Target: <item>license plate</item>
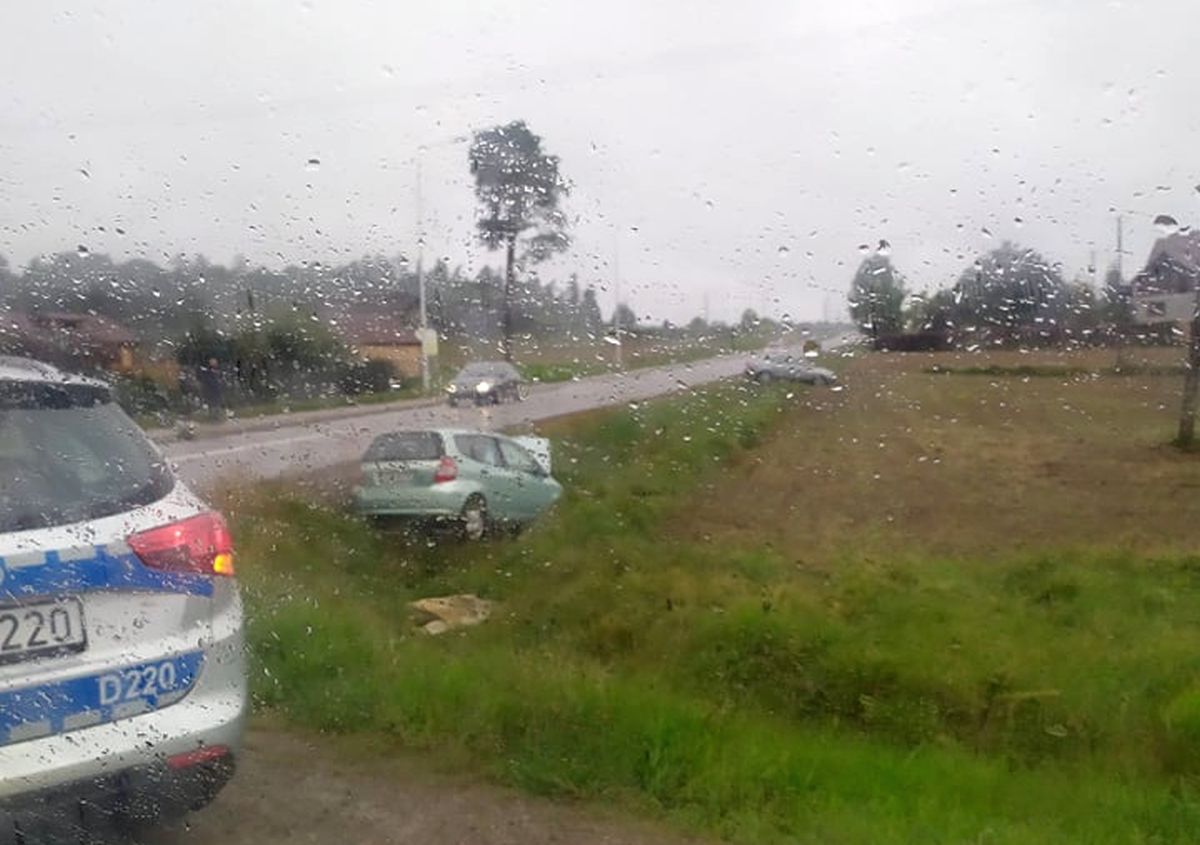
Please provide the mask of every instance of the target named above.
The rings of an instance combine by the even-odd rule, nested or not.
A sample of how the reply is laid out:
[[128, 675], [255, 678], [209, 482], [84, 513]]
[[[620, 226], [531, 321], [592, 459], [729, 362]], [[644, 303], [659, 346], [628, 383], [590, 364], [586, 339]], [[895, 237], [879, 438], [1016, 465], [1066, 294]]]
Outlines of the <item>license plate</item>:
[[83, 650], [87, 644], [81, 602], [74, 597], [9, 607], [0, 607], [0, 664], [45, 656]]

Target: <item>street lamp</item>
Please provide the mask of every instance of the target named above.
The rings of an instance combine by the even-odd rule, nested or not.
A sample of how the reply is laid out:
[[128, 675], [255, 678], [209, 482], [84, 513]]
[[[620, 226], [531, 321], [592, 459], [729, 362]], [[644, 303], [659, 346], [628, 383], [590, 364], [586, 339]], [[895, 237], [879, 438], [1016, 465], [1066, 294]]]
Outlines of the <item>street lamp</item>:
[[439, 147], [448, 147], [471, 140], [467, 135], [458, 135], [432, 145], [421, 145], [413, 159], [415, 167], [415, 185], [416, 225], [418, 238], [417, 251], [417, 267], [419, 306], [419, 326], [417, 334], [421, 344], [420, 360], [421, 362], [422, 391], [428, 393], [430, 386], [429, 352], [431, 348], [436, 348], [436, 332], [432, 332], [428, 325], [427, 297], [423, 264], [423, 251], [425, 236], [425, 231], [422, 196], [423, 154], [430, 146]]

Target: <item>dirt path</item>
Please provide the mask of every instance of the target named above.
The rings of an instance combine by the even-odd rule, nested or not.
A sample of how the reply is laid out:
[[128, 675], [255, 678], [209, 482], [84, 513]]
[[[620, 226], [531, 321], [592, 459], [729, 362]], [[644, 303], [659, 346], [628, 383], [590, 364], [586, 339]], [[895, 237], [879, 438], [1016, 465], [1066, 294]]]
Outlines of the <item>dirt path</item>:
[[649, 845], [653, 843], [680, 845], [691, 842], [649, 824], [633, 821], [597, 808], [552, 802], [460, 777], [427, 771], [416, 757], [391, 758], [363, 763], [280, 730], [257, 728], [250, 732], [237, 776], [212, 806], [192, 816], [186, 829], [154, 836], [143, 845], [261, 845], [332, 842], [338, 845], [381, 845], [395, 843], [421, 843], [425, 845], [584, 845]]

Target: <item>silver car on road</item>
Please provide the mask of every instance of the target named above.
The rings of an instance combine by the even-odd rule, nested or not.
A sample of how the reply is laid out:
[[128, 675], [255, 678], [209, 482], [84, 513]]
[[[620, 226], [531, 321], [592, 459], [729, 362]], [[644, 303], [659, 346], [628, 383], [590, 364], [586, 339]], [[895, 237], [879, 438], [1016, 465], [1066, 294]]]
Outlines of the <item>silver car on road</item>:
[[0, 843], [79, 841], [114, 823], [176, 817], [209, 801], [230, 776], [240, 746], [247, 704], [242, 605], [234, 578], [232, 542], [225, 520], [176, 479], [158, 451], [115, 403], [107, 386], [26, 359], [0, 358]]
[[782, 381], [821, 385], [831, 385], [837, 382], [837, 375], [829, 369], [817, 366], [804, 357], [794, 355], [788, 352], [770, 352], [746, 362], [745, 373], [747, 378], [760, 383], [768, 383], [774, 381]]

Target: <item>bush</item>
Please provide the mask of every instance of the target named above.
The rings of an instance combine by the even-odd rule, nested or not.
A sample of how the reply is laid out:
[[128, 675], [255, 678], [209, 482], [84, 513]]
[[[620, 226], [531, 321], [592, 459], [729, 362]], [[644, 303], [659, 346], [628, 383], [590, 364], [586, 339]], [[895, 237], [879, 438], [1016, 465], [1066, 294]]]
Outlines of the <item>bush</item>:
[[397, 375], [396, 367], [389, 360], [369, 359], [347, 365], [340, 379], [341, 390], [348, 395], [383, 392], [389, 390]]
[[1170, 700], [1163, 710], [1162, 717], [1165, 739], [1164, 756], [1169, 769], [1194, 772], [1197, 768], [1197, 751], [1200, 747], [1200, 688], [1190, 686]]
[[120, 376], [113, 383], [113, 393], [118, 403], [127, 414], [136, 417], [156, 416], [160, 418], [179, 408], [180, 398], [178, 392], [168, 391], [148, 375]]
[[882, 351], [907, 352], [936, 351], [947, 351], [953, 348], [953, 344], [949, 335], [945, 332], [933, 331], [888, 334], [877, 338], [874, 344], [875, 348]]

